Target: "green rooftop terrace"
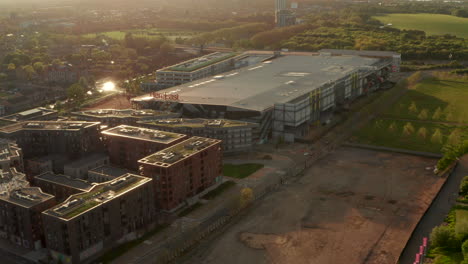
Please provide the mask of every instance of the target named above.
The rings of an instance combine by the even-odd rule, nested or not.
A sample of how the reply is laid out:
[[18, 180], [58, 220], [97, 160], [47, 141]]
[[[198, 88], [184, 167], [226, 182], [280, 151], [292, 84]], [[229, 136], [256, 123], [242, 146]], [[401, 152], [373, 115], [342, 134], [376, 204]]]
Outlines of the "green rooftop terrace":
[[237, 53], [220, 53], [216, 52], [218, 53], [214, 53], [198, 58], [182, 63], [176, 65], [171, 67], [167, 68], [167, 70], [176, 71], [187, 72], [191, 72], [205, 67], [222, 61], [233, 57], [237, 55]]
[[146, 157], [140, 160], [139, 162], [148, 164], [164, 166], [166, 167], [179, 161], [189, 157], [213, 145], [221, 142], [220, 140], [208, 138], [198, 137], [191, 137], [189, 139], [170, 147]]
[[46, 211], [45, 213], [51, 215], [59, 217], [68, 220], [102, 204], [124, 193], [129, 190], [137, 187], [151, 180], [151, 179], [131, 174], [127, 174], [111, 181], [96, 185], [89, 191], [70, 196], [66, 201]]
[[231, 120], [221, 119], [215, 119], [217, 120], [209, 119], [192, 119], [174, 118], [171, 119], [163, 119], [147, 121], [143, 121], [137, 122], [141, 124], [152, 125], [160, 127], [177, 127], [200, 128], [205, 128], [203, 127], [216, 128], [237, 127], [252, 126], [256, 124], [244, 122]]

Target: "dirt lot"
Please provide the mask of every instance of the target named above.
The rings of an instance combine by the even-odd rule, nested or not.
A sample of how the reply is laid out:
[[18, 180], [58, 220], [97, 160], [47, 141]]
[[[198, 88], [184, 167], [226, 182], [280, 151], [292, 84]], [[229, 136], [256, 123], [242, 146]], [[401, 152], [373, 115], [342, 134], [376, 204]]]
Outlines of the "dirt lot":
[[436, 160], [406, 155], [349, 148], [341, 148], [312, 167], [303, 178], [282, 188], [280, 191], [268, 196], [244, 218], [206, 248], [198, 250], [190, 263], [262, 263], [323, 264], [348, 263], [352, 264], [365, 263], [392, 264], [396, 262], [410, 235], [420, 218], [441, 186], [444, 180], [435, 176], [425, 168], [435, 164]]

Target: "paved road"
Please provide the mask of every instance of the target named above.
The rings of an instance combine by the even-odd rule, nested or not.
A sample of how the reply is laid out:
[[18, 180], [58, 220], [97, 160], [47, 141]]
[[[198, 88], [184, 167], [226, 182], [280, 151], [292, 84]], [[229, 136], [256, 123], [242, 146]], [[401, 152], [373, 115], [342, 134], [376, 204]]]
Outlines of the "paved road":
[[433, 227], [437, 226], [443, 222], [450, 209], [456, 203], [456, 195], [462, 178], [468, 175], [468, 154], [460, 160], [459, 164], [452, 175], [449, 177], [431, 206], [418, 224], [400, 257], [400, 264], [410, 264], [414, 262], [415, 253], [419, 252], [419, 246], [421, 245], [423, 237], [428, 237]]

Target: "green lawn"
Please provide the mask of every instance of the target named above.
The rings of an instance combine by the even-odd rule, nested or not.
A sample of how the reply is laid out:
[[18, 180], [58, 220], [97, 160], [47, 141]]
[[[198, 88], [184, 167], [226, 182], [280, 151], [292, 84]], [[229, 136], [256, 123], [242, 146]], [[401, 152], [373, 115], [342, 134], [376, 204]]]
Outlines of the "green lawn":
[[[443, 145], [447, 142], [449, 136], [457, 127], [448, 125], [429, 123], [425, 123], [417, 121], [410, 122], [414, 129], [413, 133], [405, 134], [403, 131], [404, 126], [409, 122], [403, 121], [377, 118], [360, 130], [354, 134], [353, 140], [365, 144], [412, 150], [415, 151], [422, 151], [436, 153], [441, 153]], [[439, 129], [441, 133], [441, 141], [439, 142], [430, 140], [437, 129]], [[468, 139], [468, 126], [460, 127], [462, 138]], [[427, 136], [423, 137], [418, 133], [421, 128], [425, 128]]]
[[248, 163], [244, 164], [240, 164], [238, 165], [230, 164], [224, 164], [223, 167], [223, 175], [226, 176], [236, 178], [240, 178], [238, 179], [244, 178], [249, 176], [260, 169], [264, 167], [264, 165], [262, 164]]
[[[454, 80], [430, 78], [424, 80], [415, 86], [414, 89], [409, 90], [405, 96], [396, 104], [385, 113], [384, 116], [396, 118], [414, 119], [440, 121], [456, 122], [468, 124], [468, 80]], [[423, 110], [427, 114], [420, 114]], [[411, 105], [416, 106], [411, 108]]]
[[401, 29], [412, 29], [425, 31], [429, 35], [441, 35], [448, 34], [455, 35], [459, 37], [468, 38], [468, 18], [454, 17], [456, 16], [437, 14], [386, 14], [388, 15], [375, 16], [373, 17], [385, 24], [391, 23], [394, 27]]

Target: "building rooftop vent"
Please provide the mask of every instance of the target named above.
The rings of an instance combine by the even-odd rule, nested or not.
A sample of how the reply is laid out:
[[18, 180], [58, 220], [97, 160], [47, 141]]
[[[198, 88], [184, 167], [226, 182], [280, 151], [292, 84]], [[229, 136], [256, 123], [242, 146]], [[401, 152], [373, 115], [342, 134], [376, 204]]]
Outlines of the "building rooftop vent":
[[13, 197], [22, 200], [31, 201], [35, 201], [41, 199], [38, 196], [30, 194], [24, 193], [24, 192], [20, 190], [15, 190], [17, 191], [13, 191], [11, 195]]
[[224, 122], [221, 120], [211, 120], [207, 122], [207, 125], [210, 126], [222, 126]]
[[122, 128], [117, 131], [120, 133], [127, 134], [131, 135], [136, 134], [140, 132], [140, 129], [138, 128]]
[[166, 134], [156, 132], [157, 133], [153, 133], [151, 136], [152, 138], [159, 139], [164, 139], [168, 138], [168, 135]]
[[32, 122], [30, 123], [28, 123], [23, 126], [26, 128], [43, 128], [44, 126], [44, 125], [40, 123], [36, 123]]

